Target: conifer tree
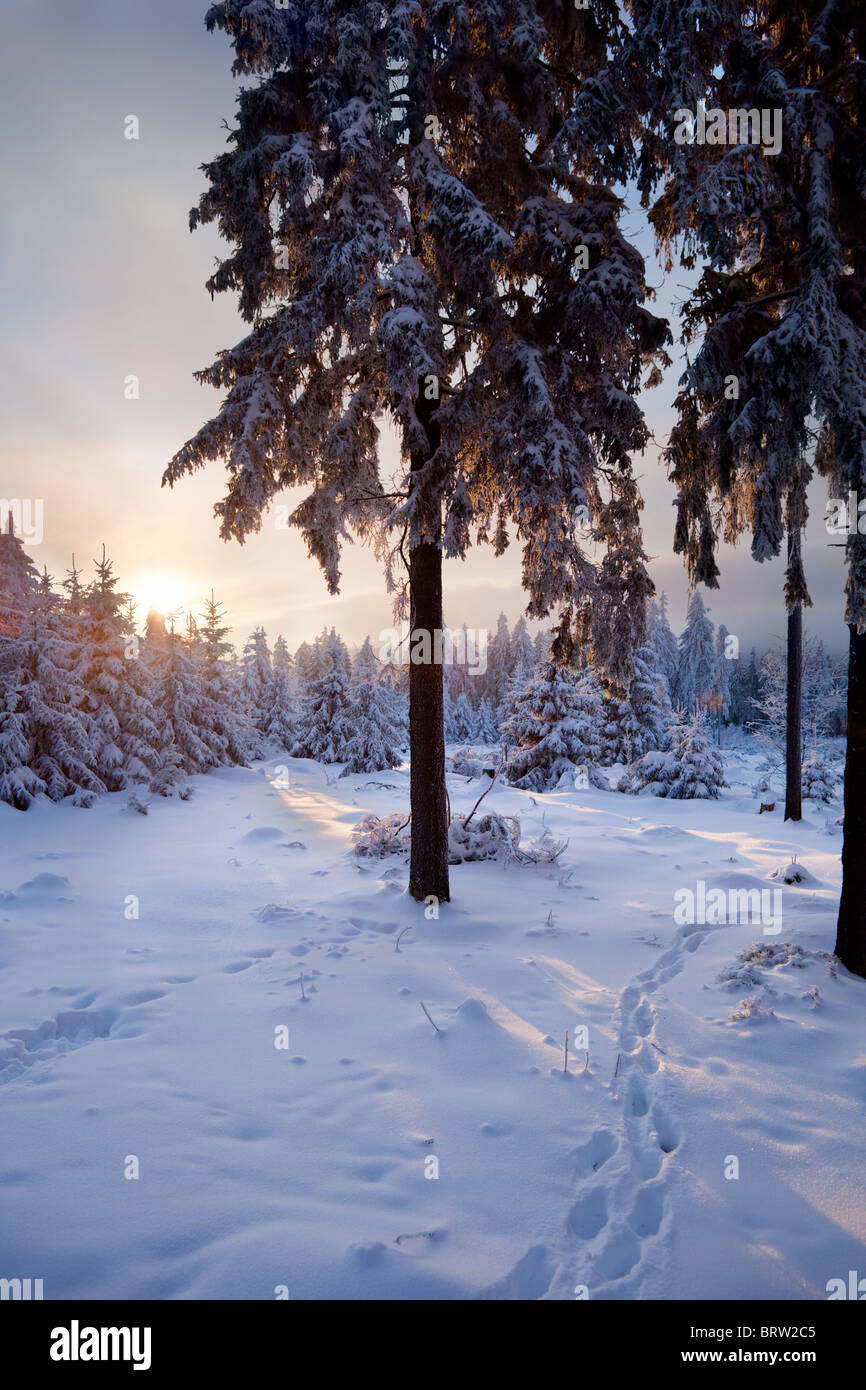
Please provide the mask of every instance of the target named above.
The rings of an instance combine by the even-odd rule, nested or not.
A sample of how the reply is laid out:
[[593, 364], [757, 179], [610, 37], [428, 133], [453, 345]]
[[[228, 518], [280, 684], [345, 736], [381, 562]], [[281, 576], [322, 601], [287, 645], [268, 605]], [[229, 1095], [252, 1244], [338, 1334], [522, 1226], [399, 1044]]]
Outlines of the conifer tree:
[[484, 744], [495, 744], [499, 742], [500, 731], [493, 705], [488, 698], [484, 697], [480, 702], [475, 712], [475, 739]]
[[471, 742], [477, 737], [477, 721], [474, 710], [466, 692], [461, 692], [455, 701], [452, 719], [453, 723], [454, 738], [460, 742]]
[[164, 643], [160, 643], [159, 654], [151, 669], [157, 684], [156, 703], [162, 735], [159, 764], [151, 781], [151, 790], [165, 796], [177, 791], [187, 795], [187, 777], [192, 774], [203, 773], [230, 761], [226, 737], [218, 731], [215, 704], [205, 694], [197, 665], [189, 655], [185, 636], [175, 630], [176, 616], [169, 614]]
[[350, 713], [350, 680], [348, 656], [344, 645], [332, 628], [326, 647], [329, 669], [309, 685], [300, 713], [294, 755], [330, 764], [345, 761], [353, 731]]
[[[215, 222], [232, 249], [208, 282], [211, 293], [235, 290], [250, 333], [198, 377], [226, 392], [221, 410], [173, 459], [164, 478], [169, 483], [217, 458], [228, 464], [228, 492], [217, 508], [224, 537], [242, 539], [258, 528], [268, 503], [285, 488], [307, 488], [292, 516], [335, 592], [339, 584], [339, 544], [350, 530], [384, 548], [386, 531], [395, 533], [391, 556], [407, 555], [410, 628], [431, 634], [442, 628], [442, 557], [464, 557], [473, 535], [503, 551], [513, 522], [523, 542], [523, 573], [531, 618], [558, 614], [556, 659], [568, 659], [575, 625], [592, 637], [599, 663], [626, 683], [650, 588], [639, 532], [639, 498], [629, 459], [649, 438], [635, 399], [642, 371], [660, 351], [667, 331], [646, 309], [643, 259], [620, 230], [621, 203], [609, 187], [596, 182], [596, 133], [572, 118], [576, 93], [591, 88], [621, 19], [613, 5], [587, 10], [529, 0], [465, 0], [459, 5], [386, 0], [374, 6], [326, 0], [277, 8], [250, 0], [221, 0], [208, 11], [207, 27], [224, 29], [235, 47], [234, 72], [245, 80], [229, 149], [205, 167], [210, 186], [192, 215], [192, 225]], [[410, 664], [411, 786], [411, 894], [449, 899], [442, 668]], [[385, 417], [396, 422], [403, 470], [396, 480], [381, 477], [377, 431]], [[578, 511], [589, 511], [597, 552], [581, 547]]]
[[666, 594], [662, 591], [657, 598], [652, 600], [649, 619], [647, 644], [652, 651], [651, 667], [663, 675], [667, 683], [669, 698], [674, 699], [676, 692], [677, 673], [679, 664], [679, 650], [677, 640], [672, 631], [667, 614], [668, 602]]
[[670, 728], [669, 749], [651, 750], [630, 767], [618, 784], [621, 792], [652, 794], [673, 799], [717, 799], [724, 783], [724, 760], [712, 745], [706, 714], [697, 710], [688, 720], [674, 723]]
[[679, 644], [680, 651], [676, 687], [676, 699], [689, 714], [708, 704], [716, 688], [717, 668], [713, 625], [709, 619], [700, 592], [695, 589], [690, 600], [686, 627], [680, 635]]
[[[522, 686], [531, 675], [535, 665], [535, 654], [534, 645], [529, 633], [525, 618], [521, 616], [512, 630], [510, 642], [510, 666], [509, 671], [510, 683]], [[502, 701], [494, 701], [494, 705]]]
[[243, 707], [231, 667], [234, 648], [228, 640], [229, 629], [225, 621], [225, 611], [212, 591], [204, 603], [200, 634], [199, 676], [203, 698], [211, 712], [213, 727], [223, 742], [226, 759], [236, 765], [246, 765], [263, 754], [259, 733], [250, 722]]
[[370, 638], [368, 635], [352, 660], [352, 683], [354, 687], [364, 684], [370, 684], [378, 681], [380, 670], [380, 664], [373, 650]]
[[264, 721], [263, 734], [267, 740], [290, 752], [295, 744], [297, 736], [297, 710], [293, 699], [291, 677], [291, 658], [284, 639], [280, 634], [275, 642], [272, 658], [272, 676], [267, 696], [267, 711]]
[[151, 674], [136, 654], [136, 644], [123, 611], [126, 596], [116, 592], [117, 578], [103, 546], [101, 559], [94, 562], [97, 576], [87, 590], [81, 620], [81, 645], [75, 674], [84, 689], [82, 707], [89, 717], [93, 748], [93, 772], [109, 792], [123, 789], [130, 782], [148, 780], [155, 769], [162, 738], [153, 701], [154, 689]]
[[[676, 240], [684, 235], [690, 264], [700, 254], [708, 260], [686, 309], [686, 327], [701, 335], [701, 346], [686, 372], [668, 459], [679, 491], [675, 547], [685, 555], [693, 581], [717, 586], [717, 536], [751, 531], [753, 556], [760, 561], [779, 553], [786, 536], [800, 534], [806, 519], [805, 483], [813, 462], [828, 477], [835, 499], [866, 496], [866, 206], [862, 7], [847, 0], [777, 0], [756, 6], [740, 0], [717, 6], [701, 5], [698, 24], [692, 6], [673, 6], [666, 0], [630, 0], [631, 34], [627, 58], [606, 79], [618, 78], [625, 125], [644, 119], [639, 178], [648, 199], [662, 172], [666, 182], [651, 214], [670, 261]], [[866, 592], [866, 537], [849, 524], [846, 546], [849, 666], [843, 869], [836, 952], [848, 969], [866, 978]], [[696, 116], [698, 102], [723, 112], [770, 113], [780, 138], [699, 144], [676, 138], [675, 125], [685, 109]], [[785, 596], [788, 613], [809, 600], [799, 547], [789, 550]]]
[[81, 707], [83, 691], [76, 679], [74, 650], [60, 602], [52, 590], [49, 576], [44, 573], [36, 592], [28, 597], [26, 615], [20, 619], [16, 639], [0, 643], [0, 800], [23, 810], [41, 793], [54, 802], [72, 795], [74, 804], [87, 807], [104, 787], [91, 768], [93, 753], [91, 720]]
[[505, 779], [512, 785], [530, 791], [546, 791], [580, 785], [583, 781], [605, 790], [608, 784], [598, 767], [603, 758], [601, 735], [604, 716], [598, 682], [591, 676], [576, 677], [569, 668], [548, 666], [546, 671], [532, 679], [515, 697], [509, 714], [503, 724], [503, 734], [515, 749], [504, 770]]
[[243, 695], [246, 716], [253, 728], [262, 734], [268, 719], [268, 701], [273, 679], [272, 659], [265, 632], [260, 626], [253, 632], [245, 645], [242, 659], [243, 673]]
[[9, 511], [4, 530], [3, 519], [0, 519], [0, 639], [14, 637], [29, 610], [29, 600], [36, 591], [39, 583], [38, 570], [26, 552], [22, 540], [15, 534], [13, 513]]
[[379, 771], [399, 766], [402, 761], [399, 745], [399, 732], [392, 723], [390, 709], [383, 686], [375, 679], [363, 679], [352, 688], [349, 715], [351, 734], [342, 752], [347, 764], [340, 776]]

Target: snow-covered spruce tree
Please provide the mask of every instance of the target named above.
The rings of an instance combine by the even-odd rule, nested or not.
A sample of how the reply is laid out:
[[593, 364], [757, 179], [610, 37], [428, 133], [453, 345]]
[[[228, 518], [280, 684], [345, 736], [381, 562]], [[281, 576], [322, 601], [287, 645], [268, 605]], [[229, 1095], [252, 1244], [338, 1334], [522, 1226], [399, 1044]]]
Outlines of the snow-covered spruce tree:
[[156, 682], [156, 705], [161, 733], [159, 764], [151, 780], [151, 790], [166, 797], [178, 791], [182, 796], [187, 794], [187, 777], [231, 762], [226, 736], [217, 730], [216, 703], [204, 693], [201, 669], [188, 654], [184, 635], [175, 631], [174, 619], [169, 617], [165, 639], [150, 663], [150, 671]]
[[197, 663], [202, 695], [211, 718], [213, 729], [223, 742], [226, 760], [236, 765], [244, 766], [264, 754], [260, 736], [248, 718], [230, 667], [234, 651], [233, 646], [227, 639], [230, 630], [225, 622], [225, 611], [212, 591], [205, 602], [199, 630], [200, 652]]
[[679, 638], [679, 658], [676, 687], [676, 701], [689, 713], [707, 705], [714, 694], [717, 676], [713, 625], [707, 615], [703, 599], [699, 591], [695, 590], [690, 599], [686, 626]]
[[649, 663], [651, 668], [661, 673], [665, 677], [669, 697], [673, 700], [676, 693], [676, 682], [679, 663], [679, 649], [677, 639], [671, 629], [667, 613], [668, 603], [666, 594], [662, 592], [651, 603], [648, 625], [647, 645], [652, 653], [652, 657]]
[[71, 795], [74, 805], [87, 807], [104, 787], [92, 770], [93, 751], [90, 720], [81, 707], [83, 691], [75, 676], [75, 655], [64, 613], [45, 573], [35, 593], [26, 598], [27, 610], [18, 619], [18, 631], [14, 640], [0, 641], [0, 800], [23, 810], [28, 808], [35, 796], [43, 794], [55, 802]]
[[294, 654], [293, 663], [296, 687], [300, 690], [312, 677], [312, 666], [314, 653], [312, 645], [304, 641], [299, 645]]
[[480, 701], [475, 713], [475, 739], [484, 745], [494, 745], [499, 742], [500, 732], [494, 708], [489, 698], [485, 697]]
[[521, 689], [531, 677], [536, 669], [536, 651], [534, 642], [529, 633], [525, 618], [521, 616], [513, 628], [511, 635], [511, 661], [508, 684], [504, 696], [493, 705], [495, 719], [499, 722], [506, 712], [507, 703], [514, 691]]
[[673, 717], [666, 678], [660, 670], [652, 668], [656, 653], [646, 644], [635, 653], [635, 670], [628, 697], [619, 699], [613, 698], [606, 705], [607, 718], [603, 738], [607, 753], [606, 761], [631, 763], [652, 749], [666, 749], [668, 744], [668, 731]]
[[401, 733], [392, 720], [392, 711], [385, 688], [374, 678], [362, 681], [352, 688], [349, 712], [350, 735], [343, 754], [347, 764], [340, 776], [379, 771], [399, 766], [403, 759], [399, 746]]
[[578, 677], [569, 669], [550, 665], [543, 674], [536, 676], [516, 696], [503, 726], [503, 734], [509, 745], [515, 748], [503, 772], [504, 780], [519, 788], [538, 792], [571, 787], [585, 778], [589, 784], [606, 790], [609, 784], [598, 768], [603, 756], [601, 733], [604, 715], [598, 682], [591, 676]]
[[477, 738], [477, 720], [475, 711], [466, 692], [461, 692], [455, 701], [452, 720], [453, 735], [456, 741], [463, 743], [470, 743]]
[[[487, 653], [487, 668], [484, 679], [485, 691], [495, 707], [499, 707], [505, 700], [511, 687], [514, 663], [511, 634], [505, 613], [500, 613], [495, 631], [489, 641]], [[530, 673], [531, 669], [523, 674], [522, 685]]]
[[291, 753], [297, 737], [297, 710], [293, 694], [291, 672], [291, 658], [283, 636], [278, 636], [274, 646], [272, 664], [273, 673], [267, 695], [267, 708], [263, 730], [264, 738]]
[[630, 793], [646, 793], [674, 799], [717, 799], [724, 784], [724, 760], [712, 743], [706, 715], [698, 711], [687, 721], [673, 724], [670, 729], [670, 745], [668, 750], [651, 750], [631, 766], [618, 785], [620, 791]]
[[[410, 626], [429, 635], [442, 627], [442, 557], [464, 556], [473, 536], [504, 551], [513, 522], [523, 543], [523, 573], [531, 617], [560, 614], [556, 658], [567, 659], [575, 620], [593, 637], [598, 663], [626, 683], [650, 588], [639, 533], [639, 498], [629, 459], [648, 439], [635, 399], [642, 369], [660, 352], [667, 329], [647, 311], [643, 259], [620, 231], [621, 200], [594, 179], [596, 135], [569, 118], [578, 92], [592, 81], [621, 22], [614, 6], [581, 9], [526, 0], [379, 0], [290, 0], [280, 8], [254, 0], [223, 0], [208, 10], [207, 25], [227, 32], [235, 49], [234, 73], [245, 79], [229, 149], [205, 167], [210, 186], [192, 215], [193, 224], [216, 222], [232, 249], [209, 281], [210, 292], [237, 291], [250, 334], [198, 377], [227, 393], [221, 410], [173, 459], [164, 477], [167, 484], [217, 458], [229, 466], [228, 492], [217, 508], [224, 537], [242, 540], [261, 525], [263, 510], [282, 489], [307, 488], [292, 517], [336, 592], [341, 541], [349, 529], [382, 546], [387, 528], [408, 541], [390, 552], [408, 554]], [[414, 662], [410, 667], [412, 861], [409, 889], [416, 898], [449, 898], [442, 669]], [[404, 474], [394, 483], [381, 477], [377, 425], [388, 418], [397, 424]], [[600, 560], [580, 548], [577, 509], [588, 509]]]
[[350, 680], [348, 656], [345, 646], [332, 629], [327, 648], [329, 668], [307, 687], [298, 722], [296, 741], [292, 752], [295, 756], [314, 759], [329, 764], [345, 761], [353, 731], [350, 713]]
[[[679, 491], [676, 541], [696, 581], [716, 585], [716, 512], [723, 511], [728, 536], [748, 528], [756, 560], [778, 554], [786, 535], [799, 532], [806, 520], [802, 478], [817, 424], [819, 436], [814, 462], [829, 479], [834, 499], [866, 496], [866, 202], [862, 7], [845, 0], [793, 0], [787, 5], [702, 4], [697, 25], [694, 8], [656, 0], [633, 0], [633, 82], [617, 70], [623, 106], [645, 114], [649, 131], [644, 143], [643, 186], [648, 193], [660, 167], [668, 174], [654, 213], [655, 226], [669, 248], [684, 233], [690, 250], [710, 259], [689, 305], [687, 319], [702, 336], [702, 345], [686, 375], [670, 457]], [[846, 539], [849, 665], [843, 868], [836, 951], [848, 969], [866, 978], [866, 594], [866, 537], [850, 526]], [[741, 138], [734, 143], [676, 143], [677, 109], [695, 109], [699, 98], [710, 108], [773, 116], [770, 140]], [[786, 577], [787, 608], [806, 601], [805, 579], [796, 551]]]
[[352, 686], [356, 687], [377, 681], [379, 677], [381, 666], [373, 649], [369, 635], [352, 659], [351, 670]]
[[154, 685], [149, 670], [137, 654], [135, 634], [131, 632], [123, 612], [126, 596], [116, 592], [117, 578], [103, 548], [101, 560], [95, 561], [96, 578], [86, 591], [80, 629], [81, 644], [76, 665], [76, 678], [84, 689], [82, 708], [89, 718], [92, 744], [92, 771], [109, 792], [123, 789], [130, 782], [148, 780], [156, 768], [163, 737], [154, 703]]
[[753, 647], [746, 661], [737, 661], [731, 684], [732, 714], [733, 721], [742, 727], [746, 727], [758, 717], [758, 703], [760, 699], [760, 677], [758, 655]]
[[26, 552], [22, 540], [15, 534], [13, 514], [10, 510], [8, 517], [0, 518], [0, 640], [12, 637], [16, 634], [22, 621], [27, 616], [29, 598], [36, 592], [39, 581], [38, 570]]
[[268, 717], [268, 704], [273, 675], [272, 659], [265, 632], [260, 626], [251, 635], [244, 648], [242, 660], [243, 676], [242, 688], [246, 715], [250, 723], [259, 733], [263, 733]]

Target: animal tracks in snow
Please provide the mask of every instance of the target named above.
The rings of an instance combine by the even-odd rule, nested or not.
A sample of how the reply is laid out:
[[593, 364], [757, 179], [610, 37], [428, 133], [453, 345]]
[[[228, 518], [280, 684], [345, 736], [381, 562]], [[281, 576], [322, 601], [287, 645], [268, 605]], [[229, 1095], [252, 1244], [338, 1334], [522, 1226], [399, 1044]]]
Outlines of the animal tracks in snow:
[[652, 966], [638, 974], [621, 993], [616, 1019], [617, 1068], [608, 1088], [619, 1109], [619, 1127], [597, 1129], [572, 1155], [576, 1191], [565, 1221], [564, 1241], [558, 1251], [534, 1246], [504, 1279], [480, 1295], [485, 1298], [640, 1298], [645, 1274], [662, 1266], [672, 1221], [667, 1188], [670, 1163], [682, 1140], [679, 1128], [669, 1110], [663, 1082], [665, 1053], [653, 1038], [658, 1016], [652, 999], [660, 987], [682, 970], [690, 954], [698, 948], [708, 931], [685, 926]]

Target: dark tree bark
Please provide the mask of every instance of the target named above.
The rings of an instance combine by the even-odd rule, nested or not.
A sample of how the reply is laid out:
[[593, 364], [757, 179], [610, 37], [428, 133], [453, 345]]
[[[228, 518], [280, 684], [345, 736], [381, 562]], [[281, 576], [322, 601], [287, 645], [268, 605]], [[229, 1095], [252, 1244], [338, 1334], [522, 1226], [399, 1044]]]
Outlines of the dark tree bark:
[[843, 879], [835, 951], [842, 963], [853, 973], [866, 978], [866, 632], [860, 634], [850, 626], [847, 744], [844, 797]]
[[[433, 658], [434, 635], [443, 628], [442, 553], [439, 541], [440, 519], [430, 517], [425, 524], [419, 518], [415, 527], [419, 538], [413, 546], [410, 535], [409, 572], [410, 596], [410, 780], [411, 836], [409, 892], [419, 902], [432, 895], [441, 902], [450, 900], [448, 861], [448, 804], [445, 774], [444, 709], [443, 665]], [[432, 418], [437, 403], [426, 400], [422, 389], [415, 411], [427, 434], [430, 449], [411, 454], [412, 472], [421, 469], [439, 445], [439, 431]], [[412, 659], [415, 631], [429, 633], [430, 663], [416, 663]]]
[[[786, 791], [785, 820], [801, 821], [802, 817], [802, 685], [803, 663], [803, 605], [799, 603], [788, 613], [787, 632], [787, 689], [786, 712]], [[788, 543], [788, 554], [790, 563], [794, 546], [798, 543], [789, 532]]]

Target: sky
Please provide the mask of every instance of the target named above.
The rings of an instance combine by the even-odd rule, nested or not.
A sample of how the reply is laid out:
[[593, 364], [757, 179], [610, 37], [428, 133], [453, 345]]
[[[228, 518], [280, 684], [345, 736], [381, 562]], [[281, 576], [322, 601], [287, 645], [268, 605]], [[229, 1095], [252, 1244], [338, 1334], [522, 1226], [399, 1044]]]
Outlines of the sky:
[[[220, 541], [212, 509], [224, 491], [220, 463], [169, 489], [160, 488], [163, 469], [180, 446], [216, 411], [220, 397], [191, 376], [246, 331], [227, 294], [212, 302], [203, 285], [221, 251], [214, 227], [188, 232], [188, 214], [206, 185], [199, 166], [223, 150], [237, 91], [226, 37], [203, 27], [208, 0], [1, 0], [0, 104], [5, 138], [0, 159], [4, 204], [0, 273], [4, 326], [0, 365], [0, 497], [41, 499], [43, 540], [29, 552], [59, 580], [75, 558], [88, 574], [104, 542], [126, 588], [141, 604], [197, 610], [212, 588], [228, 610], [236, 643], [261, 623], [272, 639], [281, 631], [292, 648], [333, 624], [351, 644], [392, 624], [391, 604], [376, 559], [358, 545], [345, 554], [343, 592], [332, 598], [298, 531], [278, 529], [273, 514], [244, 546]], [[673, 419], [672, 402], [685, 359], [675, 345], [673, 369], [641, 402], [656, 442], [636, 464], [645, 500], [645, 542], [656, 587], [668, 593], [675, 632], [684, 624], [688, 589], [681, 558], [672, 554], [674, 492], [659, 456]], [[722, 588], [705, 595], [712, 619], [739, 637], [742, 650], [784, 638], [783, 563], [754, 563], [746, 539], [736, 551], [721, 547]], [[446, 622], [493, 628], [500, 609], [514, 622], [523, 610], [519, 545], [498, 559], [484, 548], [445, 566]], [[823, 521], [827, 484], [815, 482], [804, 556], [814, 601], [805, 624], [834, 654], [845, 651], [843, 550], [832, 547]], [[648, 256], [648, 282], [660, 290], [655, 311], [673, 315], [685, 291], [682, 271], [667, 276], [654, 258], [642, 214], [630, 209], [624, 224]], [[139, 140], [124, 138], [128, 116], [139, 119]], [[126, 399], [129, 376], [139, 379], [139, 399]]]

